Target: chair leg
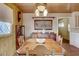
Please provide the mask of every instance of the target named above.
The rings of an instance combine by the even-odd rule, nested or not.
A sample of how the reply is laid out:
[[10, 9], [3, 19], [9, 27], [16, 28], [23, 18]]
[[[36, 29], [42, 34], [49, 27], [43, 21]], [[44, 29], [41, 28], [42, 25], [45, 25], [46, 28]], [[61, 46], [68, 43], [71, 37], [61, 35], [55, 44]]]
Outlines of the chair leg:
[[26, 50], [26, 56], [29, 56], [29, 52], [27, 47]]

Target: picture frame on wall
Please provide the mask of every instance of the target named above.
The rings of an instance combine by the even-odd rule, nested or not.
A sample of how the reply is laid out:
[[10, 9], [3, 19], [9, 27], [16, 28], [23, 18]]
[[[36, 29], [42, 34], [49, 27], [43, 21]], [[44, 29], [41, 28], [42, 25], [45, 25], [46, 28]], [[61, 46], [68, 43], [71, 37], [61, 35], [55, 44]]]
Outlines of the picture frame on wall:
[[52, 20], [34, 20], [34, 29], [37, 30], [44, 30], [42, 29], [47, 30], [52, 30]]

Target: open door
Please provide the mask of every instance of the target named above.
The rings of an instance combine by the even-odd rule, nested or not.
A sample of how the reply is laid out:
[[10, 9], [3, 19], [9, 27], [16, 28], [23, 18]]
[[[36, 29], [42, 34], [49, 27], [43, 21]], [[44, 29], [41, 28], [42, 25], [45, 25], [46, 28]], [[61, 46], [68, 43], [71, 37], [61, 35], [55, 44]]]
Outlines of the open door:
[[62, 36], [63, 38], [63, 43], [69, 43], [69, 32], [68, 28], [69, 24], [69, 18], [62, 18], [58, 19], [58, 26], [59, 24], [58, 30], [58, 34]]

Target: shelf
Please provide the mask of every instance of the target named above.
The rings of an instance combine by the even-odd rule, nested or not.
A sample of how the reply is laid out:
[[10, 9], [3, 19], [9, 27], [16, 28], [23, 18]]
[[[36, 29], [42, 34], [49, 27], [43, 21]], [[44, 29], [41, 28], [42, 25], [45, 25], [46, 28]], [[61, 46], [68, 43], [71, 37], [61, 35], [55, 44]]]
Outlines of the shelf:
[[33, 19], [36, 18], [57, 18], [55, 17], [32, 17]]

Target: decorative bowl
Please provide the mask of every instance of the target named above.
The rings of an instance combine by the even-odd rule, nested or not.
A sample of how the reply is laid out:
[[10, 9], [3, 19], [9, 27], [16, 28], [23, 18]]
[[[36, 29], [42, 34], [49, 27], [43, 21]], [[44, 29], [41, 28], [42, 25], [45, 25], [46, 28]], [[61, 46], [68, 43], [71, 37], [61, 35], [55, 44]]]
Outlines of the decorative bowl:
[[45, 39], [43, 38], [38, 38], [36, 39], [38, 43], [43, 44], [45, 41]]

